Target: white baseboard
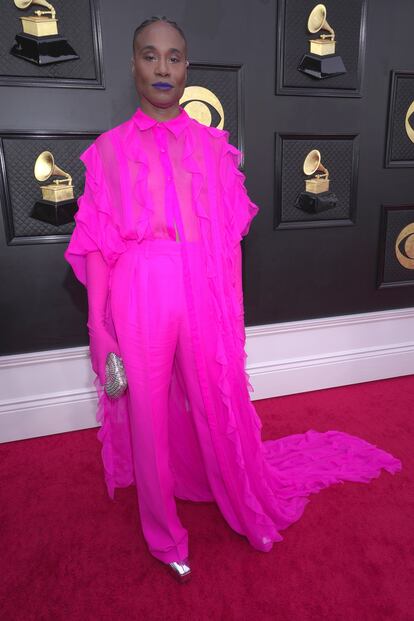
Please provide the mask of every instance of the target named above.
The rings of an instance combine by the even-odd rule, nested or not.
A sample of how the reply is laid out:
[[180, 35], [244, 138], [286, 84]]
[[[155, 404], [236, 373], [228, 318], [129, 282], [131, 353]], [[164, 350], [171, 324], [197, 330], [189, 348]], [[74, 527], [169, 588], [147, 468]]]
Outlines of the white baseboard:
[[254, 390], [252, 398], [259, 399], [401, 376], [414, 374], [414, 307], [384, 311], [251, 327], [247, 329], [247, 368]]
[[[414, 374], [414, 308], [394, 310], [265, 325], [246, 328], [247, 371], [254, 389], [253, 400], [387, 378]], [[0, 443], [88, 428], [96, 427], [96, 395], [87, 347], [74, 348], [0, 357]]]

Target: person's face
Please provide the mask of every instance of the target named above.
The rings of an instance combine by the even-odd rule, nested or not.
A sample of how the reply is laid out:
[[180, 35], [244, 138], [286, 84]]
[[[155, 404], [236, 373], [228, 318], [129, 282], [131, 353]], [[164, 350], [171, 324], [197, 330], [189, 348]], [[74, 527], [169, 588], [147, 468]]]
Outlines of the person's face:
[[167, 108], [177, 105], [184, 91], [187, 77], [188, 62], [186, 56], [186, 48], [184, 40], [176, 29], [167, 23], [155, 22], [144, 29], [136, 38], [134, 54], [132, 61], [132, 68], [136, 89], [141, 99], [146, 99], [149, 103], [158, 108]]

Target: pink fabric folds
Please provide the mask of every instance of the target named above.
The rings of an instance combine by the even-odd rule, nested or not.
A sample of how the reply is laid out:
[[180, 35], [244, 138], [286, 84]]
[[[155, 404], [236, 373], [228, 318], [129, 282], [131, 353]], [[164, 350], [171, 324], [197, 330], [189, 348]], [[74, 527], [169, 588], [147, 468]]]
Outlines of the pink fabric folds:
[[[178, 222], [181, 236], [183, 272], [195, 363], [195, 367], [219, 470], [227, 496], [214, 498], [231, 527], [247, 537], [252, 546], [261, 551], [269, 551], [274, 542], [282, 539], [280, 531], [300, 517], [310, 495], [331, 484], [347, 480], [366, 482], [379, 475], [382, 467], [392, 474], [401, 469], [401, 461], [361, 439], [339, 431], [320, 433], [315, 430], [266, 442], [261, 441], [261, 422], [250, 399], [252, 389], [246, 369], [245, 339], [240, 240], [247, 234], [259, 208], [249, 198], [244, 185], [244, 176], [238, 169], [240, 152], [229, 144], [227, 132], [204, 126], [189, 117], [183, 108], [175, 119], [159, 124], [138, 109], [131, 119], [100, 136], [82, 157], [87, 167], [87, 181], [76, 218], [76, 226], [65, 256], [80, 281], [84, 282], [84, 256], [99, 248], [111, 269], [136, 270], [124, 251], [144, 239], [175, 238], [174, 223]], [[115, 405], [101, 392], [97, 419], [103, 424], [99, 434], [108, 493], [113, 497], [115, 488], [134, 483], [126, 396]], [[181, 421], [180, 434], [171, 436], [173, 468], [176, 475], [176, 496], [192, 500], [209, 499], [209, 491], [191, 478], [191, 468], [183, 468], [179, 455], [199, 455], [196, 438], [185, 430], [184, 406], [187, 397], [185, 389], [173, 370], [169, 409], [172, 421]], [[124, 289], [108, 302], [106, 322], [112, 328], [112, 309], [121, 304], [139, 305], [139, 292]], [[214, 465], [203, 463], [207, 474]]]
[[80, 157], [86, 167], [86, 173], [84, 193], [78, 200], [78, 210], [74, 217], [76, 225], [72, 235], [70, 243], [65, 253], [65, 257], [71, 265], [77, 278], [86, 286], [86, 254], [93, 251], [100, 250], [109, 266], [113, 265], [118, 257], [126, 248], [119, 231], [112, 217], [112, 211], [109, 204], [105, 177], [103, 173], [102, 166], [95, 144], [92, 144]]

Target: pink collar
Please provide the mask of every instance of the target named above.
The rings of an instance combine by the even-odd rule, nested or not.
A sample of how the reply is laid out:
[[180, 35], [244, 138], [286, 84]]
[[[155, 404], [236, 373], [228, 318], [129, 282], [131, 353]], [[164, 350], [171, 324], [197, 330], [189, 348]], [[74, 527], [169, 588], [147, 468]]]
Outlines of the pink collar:
[[171, 131], [177, 137], [187, 125], [190, 119], [190, 118], [184, 109], [180, 105], [180, 114], [173, 118], [165, 121], [160, 122], [143, 112], [141, 108], [138, 108], [132, 117], [140, 130], [145, 130], [156, 125], [165, 127]]

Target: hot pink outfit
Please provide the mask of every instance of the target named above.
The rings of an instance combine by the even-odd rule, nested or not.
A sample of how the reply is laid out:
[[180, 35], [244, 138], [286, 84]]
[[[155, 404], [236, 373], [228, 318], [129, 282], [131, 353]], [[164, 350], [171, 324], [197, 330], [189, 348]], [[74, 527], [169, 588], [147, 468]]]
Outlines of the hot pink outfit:
[[[399, 459], [357, 437], [336, 430], [321, 433], [314, 430], [266, 442], [261, 441], [261, 422], [248, 394], [252, 389], [245, 368], [246, 357], [240, 243], [258, 209], [245, 192], [244, 176], [238, 169], [240, 152], [228, 143], [228, 132], [205, 126], [190, 118], [183, 108], [175, 119], [158, 122], [138, 109], [131, 119], [103, 134], [80, 156], [87, 169], [85, 189], [75, 218], [76, 225], [65, 256], [80, 281], [86, 285], [86, 253], [100, 250], [109, 268], [109, 292], [106, 310], [107, 328], [117, 340], [130, 386], [118, 401], [109, 400], [96, 378], [99, 401], [97, 418], [102, 424], [98, 431], [108, 492], [113, 499], [115, 488], [136, 484], [142, 529], [151, 553], [163, 562], [184, 559], [188, 553], [188, 536], [177, 515], [174, 497], [196, 501], [215, 501], [231, 528], [245, 536], [256, 550], [269, 551], [275, 542], [284, 539], [279, 532], [300, 518], [311, 494], [342, 480], [365, 482], [379, 476], [382, 467], [392, 474], [402, 469]], [[180, 237], [176, 242], [175, 223]]]

